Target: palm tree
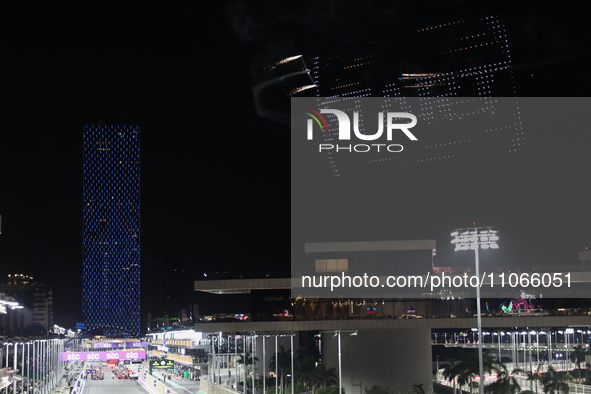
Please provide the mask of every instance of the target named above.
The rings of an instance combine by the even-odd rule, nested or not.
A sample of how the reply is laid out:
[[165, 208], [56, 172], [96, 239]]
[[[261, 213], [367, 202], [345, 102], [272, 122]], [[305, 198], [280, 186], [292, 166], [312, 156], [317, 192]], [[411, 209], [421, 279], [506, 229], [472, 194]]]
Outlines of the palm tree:
[[546, 394], [558, 394], [562, 393], [567, 394], [569, 391], [568, 381], [572, 381], [573, 377], [569, 373], [563, 374], [556, 372], [552, 366], [548, 364], [548, 369], [544, 375], [539, 379], [543, 387], [543, 392]]
[[579, 384], [583, 383], [582, 382], [581, 373], [581, 363], [585, 362], [586, 355], [588, 354], [588, 350], [583, 348], [581, 343], [578, 345], [574, 346], [572, 353], [570, 355], [570, 360], [577, 365], [578, 373]]
[[423, 389], [423, 384], [416, 384], [412, 386], [413, 390], [414, 393], [419, 394], [425, 394], [424, 387]]
[[[245, 364], [245, 360], [246, 361], [246, 365], [252, 365], [253, 363], [253, 359], [250, 352], [247, 352], [245, 357], [241, 354], [238, 355], [237, 363], [240, 364]], [[255, 355], [254, 360], [255, 362], [259, 360]]]
[[533, 391], [534, 387], [533, 386], [533, 382], [535, 382], [535, 392], [537, 392], [538, 386], [538, 381], [541, 379], [540, 370], [543, 364], [539, 363], [536, 372], [526, 372], [527, 376], [527, 381], [528, 381], [532, 382], [531, 386], [532, 386], [530, 391], [534, 392]]
[[314, 377], [314, 383], [317, 383], [325, 387], [329, 385], [338, 383], [338, 376], [335, 368], [327, 368], [325, 364], [321, 363], [318, 365], [313, 373]]
[[451, 382], [453, 382], [453, 386], [454, 394], [457, 392], [456, 384], [455, 379], [459, 377], [460, 373], [460, 365], [456, 360], [452, 358], [448, 358], [447, 360], [448, 364], [444, 369], [442, 373], [443, 377], [447, 380]]
[[300, 351], [296, 357], [296, 361], [294, 365], [295, 371], [295, 375], [298, 382], [303, 383], [307, 388], [314, 383], [314, 377], [313, 373], [316, 368], [316, 358], [304, 352]]
[[521, 388], [515, 376], [513, 376], [517, 373], [521, 373], [524, 371], [516, 367], [510, 374], [504, 364], [499, 363], [497, 366], [500, 369], [496, 369], [498, 377], [496, 381], [486, 386], [485, 387], [485, 392], [492, 394], [514, 394], [520, 391]]
[[[249, 351], [245, 355], [241, 354], [238, 355], [237, 363], [245, 365], [247, 375], [249, 366], [252, 366], [253, 370], [253, 374], [254, 372], [254, 363], [252, 362], [255, 362], [259, 360], [255, 355], [254, 359]], [[247, 388], [252, 386], [248, 386], [248, 384], [252, 385], [252, 381], [251, 383], [249, 379], [245, 379], [247, 380]]]
[[291, 372], [291, 350], [288, 348], [287, 352], [283, 346], [279, 345], [279, 348], [277, 352], [277, 361], [274, 354], [272, 358], [269, 367], [271, 370], [275, 371], [280, 378], [281, 382], [280, 383], [281, 392], [283, 393], [284, 384], [286, 375]]
[[[479, 358], [477, 352], [469, 352], [464, 355], [460, 361], [460, 372], [458, 378], [458, 382], [461, 386], [465, 384], [469, 384], [471, 394], [472, 394], [474, 389], [473, 380], [474, 376], [479, 376]], [[483, 373], [489, 373], [494, 370], [501, 371], [507, 368], [492, 355], [493, 349], [488, 349], [483, 352]], [[480, 382], [480, 384], [484, 384], [484, 382]]]

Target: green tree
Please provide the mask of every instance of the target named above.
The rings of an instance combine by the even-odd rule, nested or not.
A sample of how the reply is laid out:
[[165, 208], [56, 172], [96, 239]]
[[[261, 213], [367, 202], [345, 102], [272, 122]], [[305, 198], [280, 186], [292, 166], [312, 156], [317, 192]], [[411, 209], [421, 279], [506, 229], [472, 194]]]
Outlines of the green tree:
[[314, 377], [314, 384], [318, 384], [324, 387], [327, 387], [327, 385], [338, 384], [338, 377], [337, 372], [335, 368], [327, 368], [325, 364], [321, 363], [318, 365], [313, 373]]
[[[257, 362], [258, 360], [258, 356], [253, 358], [250, 352], [247, 352], [245, 355], [241, 354], [238, 355], [237, 363], [240, 364], [246, 364], [245, 366], [247, 374], [249, 376], [250, 372], [251, 367], [254, 374], [254, 366], [253, 362]], [[247, 379], [247, 387], [251, 388], [252, 384], [252, 379]], [[256, 386], [256, 381], [255, 384]]]
[[570, 360], [577, 365], [578, 373], [578, 381], [580, 385], [582, 383], [581, 372], [581, 363], [585, 362], [586, 355], [590, 354], [589, 353], [587, 349], [583, 348], [582, 344], [581, 344], [574, 346], [572, 353], [570, 355]]
[[374, 386], [365, 388], [365, 394], [390, 394], [390, 391], [388, 387], [375, 385]]
[[390, 390], [390, 394], [415, 394], [415, 391], [410, 390], [406, 388], [394, 388]]
[[[333, 386], [327, 386], [319, 387], [315, 392], [315, 394], [338, 394], [338, 386]], [[343, 390], [342, 394], [345, 394], [344, 389]]]
[[295, 376], [298, 383], [303, 383], [309, 389], [314, 383], [314, 372], [316, 368], [316, 358], [300, 350], [297, 356], [294, 364], [295, 372]]
[[539, 363], [536, 372], [526, 372], [527, 377], [527, 381], [533, 382], [531, 383], [531, 387], [532, 386], [530, 391], [534, 391], [534, 383], [535, 385], [535, 392], [539, 391], [538, 390], [538, 380], [539, 382], [541, 377], [540, 372], [541, 368], [543, 364]]
[[490, 394], [514, 394], [520, 391], [521, 387], [518, 382], [514, 375], [518, 373], [522, 373], [524, 371], [518, 368], [514, 369], [509, 374], [509, 372], [504, 364], [498, 364], [496, 369], [498, 377], [496, 381], [485, 386], [485, 393]]
[[[297, 394], [304, 393], [306, 392], [306, 388], [304, 384], [302, 383], [296, 383], [294, 387], [294, 393]], [[287, 394], [291, 394], [291, 384], [293, 383], [289, 383], [286, 388], [286, 392]]]
[[[459, 366], [458, 382], [460, 386], [468, 384], [470, 389], [470, 393], [472, 394], [474, 390], [473, 378], [479, 375], [479, 361], [478, 352], [473, 351], [464, 354], [460, 361]], [[491, 373], [493, 370], [502, 371], [504, 367], [493, 355], [493, 349], [488, 349], [483, 352], [483, 373]]]
[[555, 371], [553, 367], [549, 364], [547, 372], [541, 376], [539, 380], [543, 387], [543, 392], [546, 394], [561, 394], [559, 393], [568, 394], [569, 390], [568, 382], [574, 380], [572, 376], [568, 373], [562, 374]]
[[[250, 352], [247, 352], [245, 358], [243, 354], [239, 354], [238, 356], [237, 363], [240, 364], [245, 364], [245, 360], [246, 361], [246, 365], [251, 365], [253, 364], [253, 360], [252, 356]], [[254, 357], [254, 360], [255, 362], [259, 360], [258, 357]]]
[[423, 384], [416, 384], [412, 386], [413, 390], [414, 393], [419, 394], [425, 394], [424, 387], [423, 389]]
[[422, 384], [418, 385], [414, 385], [412, 390], [405, 388], [401, 388], [399, 387], [391, 389], [385, 386], [379, 386], [375, 385], [371, 387], [366, 387], [365, 394], [416, 394], [420, 393], [423, 385]]
[[454, 392], [454, 394], [457, 392], [456, 381], [455, 381], [459, 376], [461, 371], [461, 367], [460, 363], [456, 360], [452, 358], [448, 358], [447, 361], [448, 365], [444, 369], [442, 373], [443, 377], [448, 381], [453, 382], [452, 384]]

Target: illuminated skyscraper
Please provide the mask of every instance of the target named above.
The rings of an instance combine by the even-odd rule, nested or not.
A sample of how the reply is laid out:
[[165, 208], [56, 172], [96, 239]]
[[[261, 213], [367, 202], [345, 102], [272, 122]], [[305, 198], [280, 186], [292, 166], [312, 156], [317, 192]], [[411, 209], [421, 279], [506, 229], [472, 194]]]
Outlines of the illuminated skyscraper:
[[140, 131], [138, 126], [104, 126], [88, 126], [84, 127], [83, 189], [83, 313], [87, 329], [101, 332], [106, 335], [117, 335], [140, 336]]

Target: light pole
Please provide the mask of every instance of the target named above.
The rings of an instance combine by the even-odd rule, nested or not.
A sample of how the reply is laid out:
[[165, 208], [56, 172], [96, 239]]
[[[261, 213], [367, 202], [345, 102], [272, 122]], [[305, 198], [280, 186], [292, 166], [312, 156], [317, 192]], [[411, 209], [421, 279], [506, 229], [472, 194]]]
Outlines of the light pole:
[[359, 386], [360, 388], [360, 394], [363, 394], [362, 382], [361, 380], [359, 384], [352, 384], [352, 386]]
[[496, 334], [498, 338], [498, 358], [499, 364], [501, 361], [501, 332], [497, 332], [499, 333], [493, 333], [494, 336]]
[[278, 394], [278, 374], [279, 370], [278, 365], [278, 344], [277, 335], [275, 335], [275, 394]]
[[524, 371], [527, 367], [526, 356], [527, 344], [525, 335], [527, 334], [525, 331], [521, 333], [523, 336], [523, 354], [524, 358], [523, 363]]
[[[571, 362], [570, 361], [570, 352], [571, 354], [570, 347], [575, 342], [574, 340], [575, 336], [574, 331], [575, 330], [571, 328], [567, 328], [566, 330], [565, 328], [566, 344], [566, 358], [565, 363], [567, 366], [567, 371], [570, 366]], [[569, 338], [568, 334], [572, 334], [571, 333], [573, 334], [573, 340], [569, 345]]]
[[24, 362], [25, 360], [25, 343], [20, 343], [22, 346], [21, 368], [21, 377], [22, 375], [21, 384], [21, 393], [25, 393], [24, 384], [25, 379], [25, 374], [24, 370], [25, 366]]
[[[338, 368], [339, 390], [339, 394], [342, 394], [342, 364], [341, 360], [342, 356], [341, 347], [341, 333], [350, 333], [350, 336], [358, 336], [358, 330], [335, 330], [333, 337], [337, 337], [338, 349]], [[322, 331], [321, 334], [326, 334], [333, 333], [333, 331]]]
[[[18, 343], [14, 343], [14, 350], [13, 369], [16, 376], [17, 371], [17, 367], [18, 351]], [[13, 393], [16, 393], [17, 380], [16, 380], [13, 375]]]
[[212, 335], [211, 338], [211, 347], [212, 345], [211, 360], [212, 358], [210, 375], [211, 382], [215, 382], [215, 348], [214, 344], [215, 336]]
[[551, 348], [552, 344], [552, 332], [549, 332], [546, 337], [547, 338], [548, 352], [548, 365], [551, 365], [553, 360], [552, 357], [552, 352]]
[[[291, 335], [290, 338], [291, 344], [290, 342], [291, 348], [291, 394], [294, 394], [295, 380], [294, 361], [294, 335]], [[265, 394], [267, 393], [262, 393]]]
[[30, 388], [31, 383], [30, 370], [30, 342], [27, 342], [27, 381]]
[[263, 394], [266, 394], [266, 337], [268, 336], [264, 335], [262, 337], [263, 343], [262, 341], [263, 357]]
[[13, 345], [11, 344], [13, 343], [5, 343], [6, 347], [6, 365], [4, 366], [8, 367], [9, 359], [9, 346]]
[[436, 355], [436, 377], [438, 381], [439, 371], [439, 363], [438, 363], [440, 355]]
[[[498, 232], [490, 227], [474, 227], [472, 228], [459, 229], [450, 234], [454, 239], [450, 242], [455, 245], [454, 251], [474, 250], [475, 254], [475, 273], [477, 278], [480, 278], [479, 271], [479, 248], [484, 249], [498, 249], [499, 247], [497, 243], [498, 239]], [[477, 310], [477, 324], [479, 341], [478, 342], [479, 372], [480, 377], [479, 394], [484, 394], [483, 348], [481, 339], [482, 331], [480, 295], [480, 286], [476, 286]]]
[[564, 340], [565, 336], [564, 338], [564, 332], [562, 330], [558, 330], [560, 331], [557, 331], [556, 338], [556, 343], [558, 348], [559, 341], [558, 338], [558, 334], [562, 334], [563, 336], [563, 343], [565, 343]]
[[540, 358], [539, 349], [539, 335], [540, 333], [544, 334], [543, 330], [542, 332], [536, 332], [536, 347], [537, 357], [536, 359], [537, 361], [538, 366], [540, 363], [539, 356]]
[[536, 331], [532, 331], [528, 333], [529, 354], [530, 372], [531, 373], [533, 373], [532, 354], [532, 350], [531, 335], [536, 333], [534, 332]]
[[342, 394], [342, 374], [341, 355], [341, 332], [342, 331], [338, 330], [338, 356], [339, 376], [339, 390], [338, 394]]

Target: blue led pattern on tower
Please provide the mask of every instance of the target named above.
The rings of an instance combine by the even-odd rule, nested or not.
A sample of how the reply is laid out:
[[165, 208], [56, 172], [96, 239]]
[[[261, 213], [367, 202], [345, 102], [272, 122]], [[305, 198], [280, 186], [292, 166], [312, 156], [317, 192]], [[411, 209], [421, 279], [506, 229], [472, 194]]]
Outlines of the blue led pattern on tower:
[[117, 126], [84, 126], [83, 191], [83, 312], [87, 329], [101, 331], [106, 335], [140, 336], [140, 132], [139, 127]]

